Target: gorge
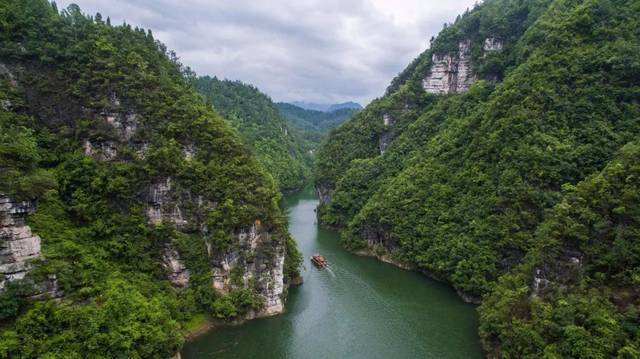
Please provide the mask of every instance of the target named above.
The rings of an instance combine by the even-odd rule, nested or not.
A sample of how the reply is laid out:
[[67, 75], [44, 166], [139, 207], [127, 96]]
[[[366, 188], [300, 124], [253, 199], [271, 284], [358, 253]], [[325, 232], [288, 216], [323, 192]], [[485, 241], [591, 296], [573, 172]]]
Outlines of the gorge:
[[[77, 4], [61, 10], [48, 0], [7, 0], [0, 3], [0, 358], [341, 357], [640, 358], [640, 2], [631, 0], [485, 0], [444, 26], [419, 56], [392, 80], [384, 93], [362, 108], [356, 103], [276, 102], [252, 84], [195, 73], [148, 30], [83, 13]], [[286, 60], [277, 41], [278, 66], [254, 64], [261, 76], [279, 77]], [[306, 258], [318, 252], [329, 260], [329, 268], [313, 268]], [[324, 71], [335, 71], [325, 53], [317, 60]], [[292, 84], [307, 77], [304, 71], [291, 76]], [[305, 43], [314, 36], [301, 36], [293, 41]], [[282, 37], [292, 28], [278, 25]], [[211, 50], [216, 59], [230, 54]]]

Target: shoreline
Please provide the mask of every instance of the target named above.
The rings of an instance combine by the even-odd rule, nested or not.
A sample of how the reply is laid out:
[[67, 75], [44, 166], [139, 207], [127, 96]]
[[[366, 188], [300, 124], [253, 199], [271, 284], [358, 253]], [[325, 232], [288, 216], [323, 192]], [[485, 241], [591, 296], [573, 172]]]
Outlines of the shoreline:
[[[184, 335], [185, 343], [190, 342], [200, 337], [217, 328], [232, 327], [243, 325], [249, 321], [259, 319], [285, 314], [287, 311], [286, 300], [283, 305], [282, 310], [270, 313], [250, 311], [246, 313], [241, 317], [230, 320], [217, 319], [208, 314], [201, 313], [193, 317], [201, 316], [202, 322], [198, 324], [193, 328], [183, 331]], [[304, 281], [303, 277], [300, 275], [289, 284], [289, 287], [294, 287], [303, 285]]]
[[207, 314], [204, 321], [192, 329], [185, 331], [184, 338], [185, 336], [185, 343], [190, 342], [217, 328], [232, 327], [240, 326], [252, 320], [266, 318], [286, 313], [286, 307], [281, 311], [268, 314], [262, 313], [257, 313], [250, 311], [243, 316], [232, 320], [226, 320], [214, 318]]
[[482, 304], [482, 299], [463, 292], [456, 288], [447, 281], [432, 273], [427, 271], [418, 269], [415, 265], [404, 263], [393, 258], [392, 254], [387, 251], [383, 254], [376, 253], [371, 247], [367, 247], [367, 248], [354, 251], [344, 249], [357, 256], [370, 257], [376, 258], [378, 260], [385, 263], [390, 264], [404, 270], [417, 272], [433, 280], [444, 283], [456, 291], [456, 294], [466, 303], [477, 305]]

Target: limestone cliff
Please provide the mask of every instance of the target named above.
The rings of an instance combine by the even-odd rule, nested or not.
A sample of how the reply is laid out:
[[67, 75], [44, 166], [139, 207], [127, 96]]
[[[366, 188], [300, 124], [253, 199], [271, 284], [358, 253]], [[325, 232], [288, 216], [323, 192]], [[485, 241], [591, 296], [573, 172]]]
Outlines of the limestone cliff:
[[392, 129], [395, 123], [394, 119], [388, 114], [383, 114], [383, 121], [384, 131], [380, 135], [378, 143], [379, 151], [380, 149], [380, 154], [383, 154], [387, 146], [391, 143], [392, 139]]
[[34, 209], [33, 203], [27, 201], [23, 202], [16, 202], [6, 195], [0, 194], [0, 292], [2, 292], [8, 282], [23, 279], [31, 267], [31, 261], [40, 257], [41, 242], [40, 238], [32, 233], [30, 227], [25, 224], [25, 219]]
[[[473, 72], [473, 63], [471, 51], [472, 45], [472, 41], [467, 39], [459, 42], [457, 52], [441, 54], [437, 53], [432, 54], [431, 66], [428, 74], [423, 81], [423, 86], [426, 92], [441, 95], [466, 92], [477, 78]], [[502, 41], [497, 38], [491, 37], [485, 39], [482, 48], [484, 57], [490, 52], [501, 51], [503, 47]]]
[[270, 233], [264, 230], [260, 222], [256, 221], [250, 228], [241, 231], [236, 234], [240, 244], [237, 249], [221, 253], [212, 253], [212, 265], [213, 286], [222, 293], [226, 293], [235, 288], [254, 288], [264, 302], [260, 310], [248, 313], [247, 318], [261, 317], [281, 313], [284, 309], [283, 295], [285, 290], [284, 279], [284, 269], [285, 251], [284, 246], [273, 239]]
[[471, 66], [471, 40], [463, 40], [458, 45], [458, 51], [454, 53], [444, 54], [433, 54], [430, 72], [424, 80], [423, 85], [426, 92], [441, 95], [451, 93], [458, 93], [467, 91], [475, 79], [472, 73]]
[[[260, 310], [250, 312], [245, 315], [246, 319], [277, 314], [285, 310], [283, 297], [285, 292], [284, 273], [285, 245], [275, 240], [259, 221], [248, 227], [238, 230], [233, 236], [237, 244], [226, 250], [215, 250], [205, 238], [208, 232], [204, 225], [195, 225], [196, 219], [207, 206], [214, 206], [210, 203], [206, 203], [199, 195], [193, 199], [189, 196], [177, 197], [171, 178], [165, 178], [153, 183], [149, 188], [147, 199], [147, 217], [150, 224], [158, 225], [164, 222], [174, 224], [179, 230], [194, 231], [201, 234], [211, 265], [211, 286], [224, 295], [234, 289], [241, 288], [251, 289], [260, 297], [264, 305]], [[162, 262], [169, 280], [177, 287], [188, 287], [191, 274], [187, 264], [174, 244], [168, 243], [163, 253]], [[196, 207], [191, 220], [187, 214], [183, 215], [182, 207]]]

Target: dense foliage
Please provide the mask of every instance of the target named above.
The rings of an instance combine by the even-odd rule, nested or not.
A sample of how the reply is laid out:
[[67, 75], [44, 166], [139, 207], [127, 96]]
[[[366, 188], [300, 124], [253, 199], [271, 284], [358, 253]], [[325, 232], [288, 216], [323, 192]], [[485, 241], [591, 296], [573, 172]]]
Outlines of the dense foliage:
[[[627, 308], [620, 317], [618, 304], [602, 285], [622, 260], [628, 269], [626, 289], [637, 270], [636, 247], [631, 238], [618, 242], [619, 248], [598, 259], [598, 269], [590, 269], [586, 261], [583, 270], [592, 270], [595, 281], [586, 280], [579, 291], [544, 298], [545, 306], [528, 299], [532, 289], [533, 263], [517, 283], [496, 284], [500, 276], [510, 272], [541, 244], [541, 232], [549, 219], [547, 211], [563, 201], [562, 188], [579, 183], [607, 166], [621, 148], [640, 135], [640, 31], [640, 3], [631, 0], [547, 1], [488, 0], [443, 29], [432, 45], [393, 81], [386, 94], [335, 131], [320, 152], [315, 182], [321, 194], [332, 198], [319, 209], [320, 220], [327, 225], [344, 227], [343, 239], [350, 249], [381, 250], [453, 284], [458, 290], [476, 298], [489, 295], [493, 303], [483, 307], [483, 341], [492, 354], [505, 357], [542, 356], [543, 349], [551, 357], [607, 357], [620, 350], [630, 355], [637, 347], [637, 297], [634, 291], [623, 290]], [[460, 41], [471, 39], [472, 70], [479, 80], [467, 93], [439, 96], [427, 94], [421, 85], [431, 66], [432, 55], [455, 52]], [[501, 39], [503, 50], [484, 54], [481, 48], [487, 38]], [[638, 230], [634, 221], [625, 221], [631, 234]], [[594, 323], [617, 321], [611, 328]], [[591, 249], [583, 248], [579, 250], [588, 259]], [[607, 266], [613, 271], [596, 274]], [[592, 196], [609, 196], [596, 190]], [[627, 161], [637, 161], [637, 157], [627, 156]], [[620, 176], [611, 178], [614, 182], [624, 179]], [[605, 241], [600, 234], [592, 238]]]
[[[42, 238], [43, 257], [25, 282], [13, 282], [0, 297], [0, 358], [80, 358], [95, 357], [168, 358], [183, 344], [182, 326], [197, 313], [207, 313], [222, 318], [230, 318], [262, 305], [253, 288], [236, 289], [224, 297], [213, 290], [207, 260], [207, 245], [216, 250], [238, 245], [231, 235], [259, 220], [269, 233], [273, 245], [285, 244], [287, 276], [295, 276], [301, 259], [288, 232], [278, 205], [279, 194], [273, 181], [236, 134], [192, 88], [184, 76], [191, 73], [177, 62], [176, 57], [152, 37], [151, 32], [125, 25], [112, 27], [108, 18], [84, 16], [75, 4], [60, 12], [46, 0], [9, 0], [0, 3], [0, 192], [16, 198], [39, 202], [37, 211], [29, 219], [32, 230]], [[171, 177], [172, 201], [180, 205], [189, 222], [178, 229], [169, 221], [157, 226], [148, 225], [145, 197], [153, 183], [162, 182]], [[170, 242], [177, 246], [193, 272], [189, 288], [175, 288], [168, 282], [162, 263], [162, 251]], [[61, 300], [25, 301], [25, 297], [39, 288], [22, 283], [46, 283], [54, 274]], [[135, 131], [120, 128], [109, 122], [124, 118], [135, 122]]]
[[252, 147], [259, 160], [263, 165], [273, 176], [280, 189], [285, 190], [299, 189], [306, 181], [310, 174], [311, 157], [304, 145], [304, 141], [296, 131], [290, 131], [287, 123], [276, 106], [267, 95], [263, 94], [256, 88], [238, 81], [220, 80], [215, 77], [204, 76], [193, 80], [196, 88], [215, 109], [219, 111], [232, 126], [237, 129], [246, 142]]
[[496, 288], [481, 307], [482, 326], [481, 330], [486, 347], [500, 348], [512, 357], [552, 357], [601, 358], [609, 357], [636, 358], [640, 355], [640, 145], [634, 142], [623, 147], [618, 156], [601, 171], [575, 185], [564, 185], [562, 200], [546, 213], [544, 222], [537, 228], [535, 246], [528, 254], [524, 262], [511, 273], [501, 278]]

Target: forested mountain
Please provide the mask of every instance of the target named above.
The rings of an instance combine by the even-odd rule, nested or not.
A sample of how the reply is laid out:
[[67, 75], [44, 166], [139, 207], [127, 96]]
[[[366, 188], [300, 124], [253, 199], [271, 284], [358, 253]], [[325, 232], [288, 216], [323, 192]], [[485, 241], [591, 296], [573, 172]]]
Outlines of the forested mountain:
[[341, 124], [352, 117], [359, 110], [355, 109], [344, 108], [326, 112], [313, 110], [309, 110], [287, 103], [278, 103], [277, 105], [280, 110], [289, 121], [291, 123], [297, 127], [305, 131], [319, 133], [320, 135], [324, 135], [336, 128]]
[[358, 110], [363, 108], [360, 104], [351, 101], [342, 103], [334, 104], [324, 104], [308, 102], [295, 101], [290, 104], [308, 110], [324, 112], [331, 112], [342, 109], [349, 109]]
[[292, 129], [298, 134], [298, 137], [303, 139], [304, 147], [307, 153], [312, 154], [314, 159], [318, 149], [329, 133], [330, 132], [352, 117], [359, 110], [344, 108], [329, 112], [324, 112], [304, 109], [294, 105], [286, 103], [278, 103], [277, 105], [283, 115], [291, 125]]
[[111, 26], [109, 18], [84, 16], [76, 5], [61, 11], [45, 0], [7, 0], [0, 2], [0, 358], [169, 358], [181, 348], [185, 329], [200, 312], [220, 318], [249, 318], [281, 312], [288, 282], [296, 273], [301, 260], [278, 205], [279, 193], [273, 181], [236, 134], [191, 87], [175, 57], [147, 31], [129, 26]]
[[286, 191], [300, 188], [310, 176], [311, 155], [305, 145], [302, 137], [295, 131], [290, 131], [288, 124], [276, 106], [269, 97], [262, 93], [256, 88], [238, 81], [220, 80], [215, 77], [204, 76], [194, 79], [194, 84], [196, 88], [215, 109], [219, 111], [232, 126], [237, 129], [246, 142], [252, 147], [259, 160], [273, 176], [279, 188]]
[[343, 240], [349, 249], [373, 254], [407, 265], [451, 283], [467, 300], [481, 300], [481, 338], [490, 357], [638, 357], [640, 348], [638, 215], [637, 140], [640, 130], [640, 2], [629, 0], [487, 0], [446, 27], [432, 41], [431, 46], [394, 79], [384, 95], [333, 132], [319, 153], [315, 182], [322, 202], [318, 215], [323, 224], [343, 228]]

